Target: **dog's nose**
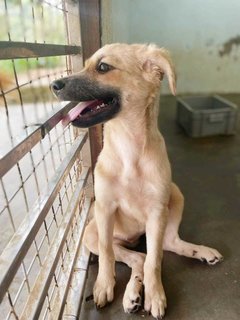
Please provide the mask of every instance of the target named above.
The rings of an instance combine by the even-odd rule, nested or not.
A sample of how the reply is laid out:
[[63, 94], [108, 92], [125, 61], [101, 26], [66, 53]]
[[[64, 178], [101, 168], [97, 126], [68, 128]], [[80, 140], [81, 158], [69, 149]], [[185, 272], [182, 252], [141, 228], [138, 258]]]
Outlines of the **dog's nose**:
[[63, 89], [65, 85], [64, 81], [60, 80], [55, 80], [57, 81], [52, 82], [51, 86], [53, 91], [57, 92]]

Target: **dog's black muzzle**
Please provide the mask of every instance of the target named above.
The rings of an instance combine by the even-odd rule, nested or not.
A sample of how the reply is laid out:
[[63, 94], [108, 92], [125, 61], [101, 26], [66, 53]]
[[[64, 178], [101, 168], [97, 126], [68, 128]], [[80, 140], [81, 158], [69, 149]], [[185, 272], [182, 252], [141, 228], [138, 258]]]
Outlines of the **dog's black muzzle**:
[[62, 78], [55, 81], [51, 84], [51, 88], [53, 92], [60, 100], [78, 102], [89, 101], [89, 105], [72, 121], [72, 124], [78, 127], [84, 127], [84, 128], [93, 126], [97, 124], [105, 122], [113, 118], [119, 112], [121, 107], [120, 94], [119, 90], [110, 86], [103, 85], [100, 83], [85, 76], [81, 75], [76, 75], [68, 77]]

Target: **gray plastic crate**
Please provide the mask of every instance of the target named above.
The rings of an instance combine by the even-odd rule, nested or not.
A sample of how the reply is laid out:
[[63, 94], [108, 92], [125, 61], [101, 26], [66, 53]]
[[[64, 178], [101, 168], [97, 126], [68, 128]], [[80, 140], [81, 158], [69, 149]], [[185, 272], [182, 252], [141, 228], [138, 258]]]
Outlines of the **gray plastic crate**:
[[194, 137], [202, 137], [214, 135], [232, 135], [236, 133], [238, 107], [234, 104], [223, 98], [219, 96], [215, 95], [216, 96], [190, 96], [177, 99], [177, 121], [184, 129], [189, 136]]

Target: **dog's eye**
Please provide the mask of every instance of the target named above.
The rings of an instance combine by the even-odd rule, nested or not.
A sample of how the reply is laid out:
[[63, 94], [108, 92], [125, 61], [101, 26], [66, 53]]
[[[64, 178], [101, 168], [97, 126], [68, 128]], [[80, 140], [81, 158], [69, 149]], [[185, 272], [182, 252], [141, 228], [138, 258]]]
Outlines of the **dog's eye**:
[[110, 65], [109, 65], [106, 63], [101, 62], [97, 67], [97, 71], [100, 73], [106, 73], [114, 68]]

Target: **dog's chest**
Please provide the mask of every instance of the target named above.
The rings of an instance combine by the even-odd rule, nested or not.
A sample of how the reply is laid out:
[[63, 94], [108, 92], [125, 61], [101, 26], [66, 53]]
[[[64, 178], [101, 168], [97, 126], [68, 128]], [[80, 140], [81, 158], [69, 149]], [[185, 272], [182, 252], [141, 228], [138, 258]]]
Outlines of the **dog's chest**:
[[122, 213], [128, 216], [132, 216], [136, 218], [141, 217], [147, 212], [152, 202], [156, 196], [155, 189], [153, 185], [142, 173], [137, 170], [132, 170], [132, 172], [127, 174], [123, 173], [123, 174], [119, 176], [117, 183], [115, 185], [116, 189], [115, 197], [116, 195], [118, 206]]

